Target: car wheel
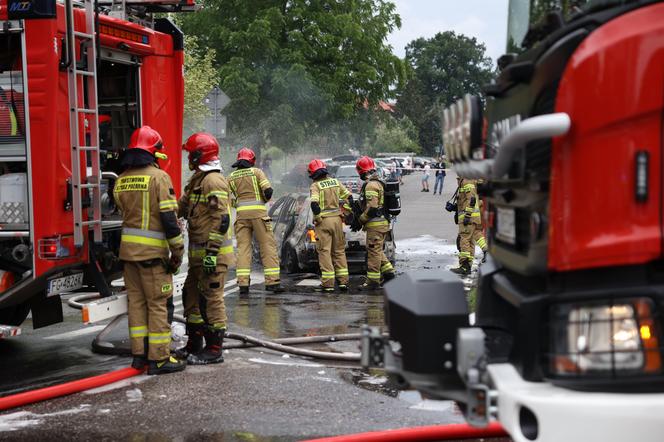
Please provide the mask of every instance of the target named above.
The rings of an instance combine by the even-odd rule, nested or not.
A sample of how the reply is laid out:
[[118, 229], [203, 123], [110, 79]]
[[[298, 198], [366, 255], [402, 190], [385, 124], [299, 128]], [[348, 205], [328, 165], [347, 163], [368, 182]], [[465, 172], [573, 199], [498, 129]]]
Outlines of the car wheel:
[[20, 326], [24, 322], [27, 317], [30, 310], [29, 304], [27, 302], [25, 303], [13, 306], [0, 310], [0, 324], [14, 326]]
[[292, 273], [299, 273], [301, 270], [296, 252], [292, 247], [288, 246], [285, 249], [285, 265], [287, 272]]

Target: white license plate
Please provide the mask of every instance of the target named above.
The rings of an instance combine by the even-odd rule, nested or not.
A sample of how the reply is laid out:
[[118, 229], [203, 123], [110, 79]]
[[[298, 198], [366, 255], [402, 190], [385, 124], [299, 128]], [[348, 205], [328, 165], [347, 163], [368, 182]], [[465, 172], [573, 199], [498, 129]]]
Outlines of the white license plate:
[[497, 207], [497, 219], [496, 238], [507, 243], [515, 245], [516, 241], [515, 218], [515, 213], [514, 209], [508, 208], [503, 208]]
[[82, 272], [63, 277], [52, 279], [48, 281], [47, 296], [53, 296], [58, 294], [75, 290], [81, 288], [83, 285], [83, 273]]

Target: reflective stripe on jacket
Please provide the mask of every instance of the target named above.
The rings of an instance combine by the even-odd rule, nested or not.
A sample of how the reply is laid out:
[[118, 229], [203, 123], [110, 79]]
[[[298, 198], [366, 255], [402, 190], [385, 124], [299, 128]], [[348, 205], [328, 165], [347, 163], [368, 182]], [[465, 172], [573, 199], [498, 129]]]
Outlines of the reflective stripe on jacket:
[[267, 211], [265, 206], [266, 200], [263, 192], [267, 189], [271, 188], [271, 184], [261, 169], [250, 167], [252, 168], [238, 169], [231, 173], [229, 177], [229, 183], [234, 202], [233, 206], [237, 208], [237, 219], [253, 219], [267, 216]]

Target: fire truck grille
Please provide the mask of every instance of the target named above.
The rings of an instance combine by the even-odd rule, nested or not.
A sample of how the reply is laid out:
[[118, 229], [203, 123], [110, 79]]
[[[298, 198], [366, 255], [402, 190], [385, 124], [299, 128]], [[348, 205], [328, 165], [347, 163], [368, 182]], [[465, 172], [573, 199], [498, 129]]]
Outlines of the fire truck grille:
[[27, 222], [27, 212], [26, 208], [24, 204], [19, 202], [7, 202], [0, 204], [0, 224], [19, 224]]

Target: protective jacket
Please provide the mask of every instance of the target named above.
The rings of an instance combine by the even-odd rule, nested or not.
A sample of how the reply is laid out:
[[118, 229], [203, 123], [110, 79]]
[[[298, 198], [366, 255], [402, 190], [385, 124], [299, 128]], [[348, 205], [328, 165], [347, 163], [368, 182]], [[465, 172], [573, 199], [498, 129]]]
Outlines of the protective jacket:
[[123, 220], [120, 253], [120, 259], [124, 261], [145, 261], [155, 259], [169, 260], [169, 248], [174, 255], [183, 255], [184, 241], [175, 216], [178, 206], [172, 182], [168, 174], [152, 164], [146, 166], [128, 169], [119, 176], [114, 188], [114, 198], [123, 215]]
[[480, 200], [476, 188], [476, 180], [462, 179], [459, 184], [458, 202], [457, 200], [459, 215], [459, 224], [462, 224], [465, 217], [470, 223], [477, 224], [481, 224]]
[[218, 255], [218, 263], [229, 266], [233, 264], [232, 228], [230, 230], [230, 206], [229, 187], [228, 183], [221, 173], [217, 171], [204, 172], [198, 170], [192, 177], [179, 202], [178, 215], [188, 220], [189, 245], [189, 257], [195, 259], [202, 259], [209, 252]]
[[344, 200], [347, 201], [351, 194], [346, 187], [335, 178], [326, 177], [312, 183], [310, 187], [311, 203], [318, 203], [320, 210], [320, 214], [314, 214], [323, 218], [328, 217], [341, 215], [340, 205], [340, 201]]
[[[372, 175], [363, 187], [361, 197], [361, 203], [363, 212], [360, 217], [360, 221], [363, 225], [365, 231], [371, 229], [383, 232], [389, 232], [389, 222], [384, 215], [384, 189], [382, 184], [376, 175]], [[372, 217], [370, 211], [374, 213]]]
[[271, 198], [265, 196], [265, 192], [271, 188], [271, 184], [262, 170], [254, 167], [249, 168], [241, 168], [236, 170], [230, 174], [229, 179], [230, 188], [232, 192], [238, 220], [263, 218], [267, 216], [265, 203]]

